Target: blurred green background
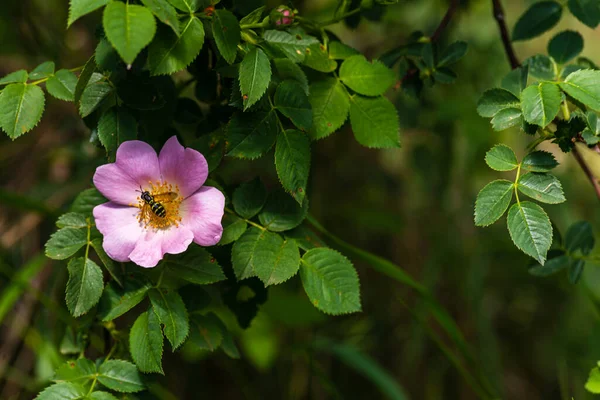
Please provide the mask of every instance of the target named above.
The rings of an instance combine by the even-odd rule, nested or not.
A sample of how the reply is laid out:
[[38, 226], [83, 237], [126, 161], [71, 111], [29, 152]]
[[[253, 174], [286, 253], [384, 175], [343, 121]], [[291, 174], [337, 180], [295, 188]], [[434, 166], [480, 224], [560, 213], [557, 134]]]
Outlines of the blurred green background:
[[[600, 267], [588, 263], [579, 284], [570, 285], [564, 272], [548, 278], [534, 278], [526, 272], [531, 260], [512, 245], [503, 219], [486, 229], [473, 226], [473, 205], [478, 191], [488, 182], [505, 176], [486, 167], [484, 153], [495, 143], [507, 143], [522, 157], [531, 138], [515, 130], [492, 132], [489, 121], [478, 116], [474, 107], [481, 92], [496, 85], [509, 70], [492, 13], [492, 1], [464, 1], [441, 41], [466, 40], [470, 51], [456, 68], [460, 79], [453, 85], [425, 88], [419, 101], [392, 90], [400, 114], [402, 150], [376, 151], [360, 147], [353, 138], [349, 126], [314, 145], [309, 194], [312, 214], [332, 232], [352, 244], [393, 261], [427, 286], [448, 310], [468, 339], [480, 369], [501, 399], [592, 399], [583, 388], [588, 372], [600, 358]], [[363, 313], [331, 318], [316, 311], [307, 300], [297, 279], [270, 290], [268, 300], [248, 330], [235, 330], [243, 359], [235, 361], [220, 353], [166, 352], [165, 375], [152, 390], [154, 397], [168, 399], [230, 398], [235, 399], [348, 399], [385, 398], [387, 392], [413, 399], [473, 399], [478, 398], [429, 336], [430, 321], [418, 322], [428, 306], [412, 291], [355, 260], [361, 283]], [[13, 142], [0, 134], [0, 399], [30, 399], [49, 381], [56, 366], [64, 360], [64, 323], [76, 328], [64, 305], [66, 265], [43, 258], [43, 245], [54, 229], [54, 220], [81, 190], [90, 186], [95, 167], [103, 162], [103, 151], [90, 143], [90, 133], [78, 116], [74, 105], [47, 97], [46, 110], [38, 128]], [[21, 68], [30, 70], [42, 61], [53, 60], [61, 69], [82, 66], [96, 48], [95, 30], [101, 15], [94, 13], [66, 29], [68, 0], [3, 0], [0, 9], [0, 76]], [[330, 27], [342, 40], [373, 58], [404, 42], [415, 29], [431, 34], [445, 13], [449, 2], [436, 0], [400, 0], [375, 22], [364, 19], [354, 31], [341, 24]], [[561, 164], [555, 171], [564, 187], [568, 203], [546, 207], [558, 230], [564, 234], [571, 223], [587, 219], [595, 228], [600, 218], [596, 194], [571, 155], [561, 153], [555, 145], [542, 147], [554, 153]], [[600, 32], [585, 27], [566, 11], [558, 27], [541, 37], [514, 45], [520, 59], [543, 52], [550, 37], [563, 29], [578, 29], [586, 39], [583, 55], [599, 63]], [[252, 162], [227, 159], [217, 172], [225, 183], [237, 184], [258, 174], [273, 188], [278, 184], [271, 158]], [[337, 3], [333, 0], [305, 0], [292, 3], [304, 16], [323, 20], [330, 18]], [[532, 1], [503, 1], [509, 29]], [[101, 349], [102, 339], [91, 337], [93, 345]], [[231, 326], [235, 326], [234, 317], [225, 315]], [[243, 5], [252, 10], [252, 0]]]

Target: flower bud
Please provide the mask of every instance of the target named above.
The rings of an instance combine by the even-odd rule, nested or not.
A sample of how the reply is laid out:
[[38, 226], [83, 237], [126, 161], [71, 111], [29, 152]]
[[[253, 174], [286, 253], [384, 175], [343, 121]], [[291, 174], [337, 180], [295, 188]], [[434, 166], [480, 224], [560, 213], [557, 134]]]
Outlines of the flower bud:
[[283, 27], [291, 25], [294, 21], [294, 10], [293, 10], [286, 6], [279, 6], [271, 12], [270, 17], [271, 23], [278, 27]]

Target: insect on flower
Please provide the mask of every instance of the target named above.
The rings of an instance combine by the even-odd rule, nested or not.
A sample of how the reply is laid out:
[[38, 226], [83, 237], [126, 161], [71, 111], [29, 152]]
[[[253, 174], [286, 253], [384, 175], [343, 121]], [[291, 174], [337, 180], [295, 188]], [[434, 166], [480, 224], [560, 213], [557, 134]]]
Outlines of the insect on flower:
[[202, 246], [212, 246], [220, 241], [223, 230], [221, 222], [224, 211], [224, 195], [214, 187], [203, 186], [208, 174], [208, 164], [203, 155], [195, 150], [183, 147], [174, 136], [167, 141], [158, 155], [150, 145], [138, 140], [124, 142], [117, 150], [116, 162], [98, 167], [94, 176], [94, 184], [103, 195], [111, 201], [95, 207], [93, 212], [97, 228], [103, 235], [103, 247], [107, 254], [116, 261], [132, 261], [143, 267], [155, 267], [166, 253], [175, 254], [184, 252], [192, 241]]

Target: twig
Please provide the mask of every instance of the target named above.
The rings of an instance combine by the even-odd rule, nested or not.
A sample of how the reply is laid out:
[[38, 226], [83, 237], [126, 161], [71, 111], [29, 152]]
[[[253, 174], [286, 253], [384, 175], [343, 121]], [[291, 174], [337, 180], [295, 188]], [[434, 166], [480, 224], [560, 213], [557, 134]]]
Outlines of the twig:
[[431, 37], [431, 42], [436, 42], [445, 29], [446, 29], [458, 8], [459, 4], [459, 0], [451, 0], [451, 3], [447, 11], [442, 20], [434, 32]]
[[[432, 43], [435, 43], [440, 37], [443, 32], [448, 26], [457, 10], [459, 5], [459, 0], [451, 0], [451, 3], [446, 12], [443, 18], [430, 38]], [[401, 85], [405, 81], [413, 76], [420, 71], [416, 68], [412, 68], [407, 71], [404, 76], [400, 79], [399, 84]]]
[[579, 164], [594, 187], [596, 193], [598, 198], [600, 199], [600, 185], [590, 169], [583, 159], [577, 147], [573, 147], [572, 152], [575, 158]]
[[493, 4], [493, 11], [494, 17], [498, 24], [500, 30], [501, 36], [505, 51], [512, 69], [519, 68], [520, 64], [515, 54], [510, 38], [506, 24], [504, 11], [500, 2], [500, 0], [492, 0]]

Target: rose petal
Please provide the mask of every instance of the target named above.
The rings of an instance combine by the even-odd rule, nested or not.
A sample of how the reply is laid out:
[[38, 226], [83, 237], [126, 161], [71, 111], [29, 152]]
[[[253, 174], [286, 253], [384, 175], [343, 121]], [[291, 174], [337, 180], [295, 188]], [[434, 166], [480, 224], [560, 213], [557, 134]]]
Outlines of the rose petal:
[[181, 225], [178, 227], [172, 227], [168, 229], [160, 230], [147, 229], [143, 235], [139, 239], [129, 257], [129, 259], [140, 266], [148, 268], [156, 266], [163, 257], [165, 253], [174, 254], [182, 253], [186, 250], [193, 239], [193, 234], [191, 230]]
[[117, 150], [116, 157], [116, 164], [137, 183], [137, 190], [141, 186], [147, 189], [149, 181], [156, 182], [161, 180], [160, 168], [157, 155], [153, 148], [148, 144], [144, 142], [136, 140], [123, 142]]
[[160, 151], [159, 160], [161, 174], [165, 182], [178, 186], [183, 197], [187, 197], [199, 189], [204, 183], [208, 175], [208, 165], [204, 156], [197, 151], [190, 148], [184, 148], [178, 141], [175, 135], [168, 140]]
[[112, 163], [103, 165], [97, 168], [93, 178], [93, 182], [95, 186], [107, 199], [119, 204], [126, 205], [137, 204], [138, 202], [139, 190], [140, 185], [116, 164]]
[[129, 256], [143, 232], [143, 228], [136, 218], [139, 212], [138, 208], [124, 206], [111, 202], [96, 206], [93, 211], [96, 227], [104, 236], [103, 243], [103, 247], [109, 257], [117, 261], [124, 262], [129, 261]]
[[184, 200], [181, 205], [180, 214], [182, 217], [182, 224], [192, 230], [194, 237], [194, 242], [202, 246], [212, 246], [220, 241], [223, 230], [221, 220], [223, 216], [225, 199], [223, 194], [217, 189], [212, 187], [203, 187], [195, 193]]

